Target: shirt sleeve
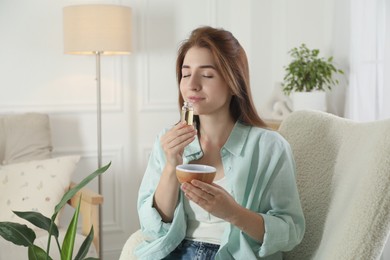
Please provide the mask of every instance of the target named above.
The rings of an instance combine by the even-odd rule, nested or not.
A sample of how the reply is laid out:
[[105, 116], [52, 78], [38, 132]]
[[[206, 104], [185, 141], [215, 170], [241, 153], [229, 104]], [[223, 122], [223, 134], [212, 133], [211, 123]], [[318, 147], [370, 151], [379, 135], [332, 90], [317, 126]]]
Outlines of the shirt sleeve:
[[167, 233], [171, 224], [163, 222], [161, 217], [157, 210], [153, 206], [153, 200], [155, 191], [162, 173], [163, 168], [165, 164], [165, 157], [161, 147], [160, 142], [161, 133], [156, 139], [151, 153], [149, 159], [147, 167], [142, 181], [140, 187], [138, 195], [138, 200], [137, 204], [139, 217], [142, 230], [146, 237], [152, 240], [159, 238]]
[[261, 214], [264, 220], [265, 232], [262, 244], [259, 249], [259, 256], [263, 257], [279, 251], [289, 251], [301, 242], [304, 234], [305, 226], [305, 222], [296, 183], [295, 170], [295, 164], [289, 144], [282, 137], [270, 150], [272, 154], [267, 165], [267, 174], [269, 175], [266, 192], [263, 194], [264, 198], [263, 202], [267, 208], [266, 212]]

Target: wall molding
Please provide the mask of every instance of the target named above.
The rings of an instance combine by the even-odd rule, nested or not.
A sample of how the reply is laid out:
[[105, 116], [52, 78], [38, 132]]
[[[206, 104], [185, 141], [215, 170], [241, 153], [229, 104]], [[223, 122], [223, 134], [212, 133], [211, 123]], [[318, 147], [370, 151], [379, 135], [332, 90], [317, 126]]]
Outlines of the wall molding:
[[[111, 178], [111, 181], [106, 181], [106, 183], [112, 183], [112, 186], [108, 187], [103, 187], [103, 194], [106, 202], [111, 201], [113, 206], [112, 219], [108, 220], [103, 218], [103, 226], [104, 234], [112, 234], [123, 233], [125, 227], [121, 218], [123, 205], [122, 204], [122, 199], [124, 196], [121, 186], [121, 176], [120, 172], [123, 172], [124, 146], [105, 146], [101, 156], [111, 162], [118, 162], [116, 163], [112, 163], [108, 170], [111, 174], [103, 174], [103, 178]], [[93, 149], [78, 147], [56, 147], [55, 153], [54, 151], [52, 156], [61, 156], [79, 154], [81, 157], [79, 163], [80, 167], [83, 163], [89, 165], [87, 161], [91, 161], [91, 159], [97, 162], [97, 150]], [[103, 162], [103, 166], [107, 163]], [[104, 202], [103, 204], [103, 212], [104, 210]]]
[[140, 6], [142, 13], [139, 26], [140, 30], [140, 52], [143, 53], [140, 60], [142, 71], [141, 76], [141, 80], [140, 84], [142, 87], [142, 97], [141, 112], [175, 111], [176, 107], [172, 102], [157, 102], [152, 100], [151, 95], [151, 86], [150, 79], [151, 75], [150, 70], [150, 60], [151, 58], [147, 35], [149, 26], [148, 17], [150, 10], [150, 0], [144, 0]]
[[[9, 111], [16, 112], [35, 111], [40, 112], [49, 111], [52, 113], [64, 113], [75, 112], [79, 113], [92, 112], [96, 112], [97, 103], [96, 98], [96, 86], [90, 102], [81, 102], [73, 101], [70, 99], [61, 99], [61, 104], [56, 103], [51, 100], [45, 100], [45, 102], [27, 104], [22, 99], [22, 103], [18, 103], [19, 100], [16, 97], [14, 101], [7, 104], [0, 104], [0, 110], [5, 113]], [[102, 102], [101, 100], [102, 108], [102, 112], [124, 112], [123, 101], [123, 89], [125, 85], [125, 82], [123, 73], [125, 61], [123, 57], [116, 57], [112, 62], [112, 78], [107, 78], [111, 80], [113, 89], [109, 89], [111, 98], [110, 99], [102, 93]], [[104, 89], [104, 79], [108, 77], [104, 77], [104, 71], [102, 71], [102, 91], [108, 89]], [[91, 75], [90, 81], [94, 81], [97, 75]], [[97, 86], [95, 82], [91, 85]], [[48, 84], [54, 84], [49, 82]]]

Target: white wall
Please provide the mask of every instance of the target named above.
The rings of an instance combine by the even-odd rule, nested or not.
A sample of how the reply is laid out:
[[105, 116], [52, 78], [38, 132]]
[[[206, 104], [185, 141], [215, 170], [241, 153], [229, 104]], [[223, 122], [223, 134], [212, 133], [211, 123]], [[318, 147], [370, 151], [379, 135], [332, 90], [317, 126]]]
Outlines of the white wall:
[[[96, 169], [97, 163], [95, 57], [91, 56], [76, 56], [63, 54], [62, 31], [62, 8], [67, 5], [84, 2], [78, 1], [61, 1], [39, 0], [35, 1], [21, 0], [1, 0], [0, 5], [0, 66], [1, 78], [0, 113], [34, 111], [49, 113], [51, 118], [52, 137], [56, 154], [81, 154], [82, 158], [73, 180], [79, 180]], [[137, 55], [118, 57], [102, 57], [101, 64], [102, 76], [103, 130], [103, 162], [113, 161], [110, 170], [103, 175], [104, 215], [103, 221], [104, 237], [103, 243], [105, 259], [117, 259], [122, 246], [129, 233], [138, 227], [138, 219], [135, 213], [135, 201], [140, 173], [134, 170], [137, 163], [135, 116], [137, 110], [136, 97], [136, 67]], [[102, 1], [98, 3], [120, 3], [132, 6], [132, 1]], [[97, 191], [97, 181], [90, 186]]]
[[[125, 0], [121, 1], [11, 0], [1, 0], [0, 5], [0, 64], [1, 80], [0, 113], [34, 111], [50, 113], [56, 154], [82, 154], [82, 159], [74, 180], [78, 180], [96, 168], [95, 59], [91, 56], [75, 56], [63, 54], [62, 31], [62, 8], [67, 5], [90, 3], [108, 3], [128, 5], [133, 8], [133, 54], [129, 56], [101, 57], [103, 114], [102, 118], [104, 163], [112, 160], [112, 167], [103, 177], [104, 182], [103, 193], [105, 198], [103, 223], [104, 235], [104, 259], [117, 259], [123, 245], [129, 234], [137, 229], [139, 224], [136, 209], [137, 192], [155, 136], [164, 127], [172, 125], [178, 120], [177, 105], [177, 88], [175, 80], [175, 53], [180, 42], [197, 26], [208, 25], [223, 27], [233, 32], [246, 50], [250, 61], [253, 93], [258, 109], [267, 100], [276, 82], [280, 82], [284, 76], [283, 67], [288, 61], [287, 50], [304, 42], [310, 47], [319, 48], [324, 55], [333, 54], [344, 70], [347, 66], [348, 58], [347, 38], [348, 24], [346, 1], [298, 0], [246, 0]], [[330, 96], [332, 112], [343, 115], [343, 93], [342, 88], [339, 92]], [[91, 187], [96, 189], [96, 180]]]

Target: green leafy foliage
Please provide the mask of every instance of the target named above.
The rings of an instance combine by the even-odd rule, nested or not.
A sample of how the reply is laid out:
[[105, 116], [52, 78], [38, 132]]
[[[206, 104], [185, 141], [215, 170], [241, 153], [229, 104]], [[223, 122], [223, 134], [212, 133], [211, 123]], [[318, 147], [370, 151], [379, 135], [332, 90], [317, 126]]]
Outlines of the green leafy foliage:
[[25, 246], [26, 247], [32, 245], [36, 238], [36, 235], [34, 231], [25, 225], [17, 223], [7, 222], [0, 222], [0, 235], [5, 239], [17, 245]]
[[297, 48], [294, 48], [289, 51], [292, 60], [289, 65], [285, 67], [286, 74], [284, 78], [283, 87], [283, 91], [288, 95], [292, 92], [310, 92], [315, 90], [324, 91], [331, 88], [339, 83], [337, 79], [334, 78], [335, 74], [345, 74], [342, 70], [336, 68], [333, 62], [333, 56], [326, 59], [322, 57], [319, 57], [319, 50], [317, 49], [310, 50], [305, 44], [303, 44]]
[[61, 255], [61, 260], [71, 260], [73, 255], [73, 251], [75, 239], [75, 236], [77, 232], [77, 225], [78, 221], [81, 198], [82, 197], [80, 197], [78, 205], [70, 224], [67, 230], [65, 237], [63, 241]]
[[[76, 259], [84, 259], [88, 252], [88, 250], [93, 241], [94, 236], [94, 232], [93, 225], [87, 237], [84, 241], [80, 248], [79, 252], [78, 253], [75, 258]], [[93, 258], [89, 258], [87, 259], [91, 259]]]
[[[54, 236], [61, 256], [61, 260], [71, 260], [72, 258], [79, 214], [81, 198], [80, 198], [78, 206], [75, 211], [72, 219], [69, 225], [61, 248], [58, 238], [58, 228], [54, 222], [59, 212], [73, 196], [93, 179], [104, 172], [110, 167], [111, 163], [109, 163], [93, 172], [78, 184], [66, 192], [59, 203], [55, 206], [55, 211], [50, 219], [37, 212], [27, 212], [13, 211], [16, 215], [28, 221], [34, 225], [48, 232], [48, 242], [46, 251], [34, 244], [36, 237], [36, 235], [34, 231], [25, 225], [11, 222], [0, 222], [0, 236], [9, 241], [17, 245], [28, 247], [28, 260], [52, 260], [49, 253], [51, 237]], [[92, 242], [94, 233], [92, 226], [89, 234], [85, 239], [74, 259], [81, 260], [96, 259], [94, 258], [85, 258], [85, 257]]]
[[53, 259], [49, 256], [47, 254], [43, 249], [35, 245], [32, 245], [28, 247], [28, 259], [31, 260], [39, 260], [46, 259], [51, 260]]
[[[28, 211], [27, 212], [13, 211], [19, 217], [29, 221], [29, 222], [42, 229], [49, 232], [50, 227], [51, 223], [51, 219], [48, 218], [38, 212]], [[52, 235], [58, 238], [59, 234], [59, 232], [57, 226], [54, 226], [52, 231]]]

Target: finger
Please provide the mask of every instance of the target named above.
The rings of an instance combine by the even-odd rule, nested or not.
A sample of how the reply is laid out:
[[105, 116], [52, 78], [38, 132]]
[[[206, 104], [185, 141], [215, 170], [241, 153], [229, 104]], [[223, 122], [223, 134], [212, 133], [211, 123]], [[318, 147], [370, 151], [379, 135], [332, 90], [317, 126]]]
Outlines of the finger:
[[209, 201], [213, 199], [213, 194], [211, 194], [188, 183], [183, 183], [182, 185], [182, 189], [189, 198], [194, 201], [198, 203], [198, 205], [201, 200]]
[[170, 136], [174, 134], [175, 136], [177, 132], [178, 131], [186, 127], [187, 125], [185, 123], [181, 122], [182, 123], [179, 123], [175, 125], [165, 133], [162, 137], [163, 138], [169, 137]]
[[172, 128], [170, 129], [173, 131], [183, 130], [184, 129], [193, 130], [196, 128], [192, 125], [187, 125], [186, 122], [182, 121], [184, 122], [181, 122], [176, 125]]
[[207, 206], [212, 199], [212, 196], [208, 194], [209, 195], [199, 196], [192, 192], [187, 192], [185, 193], [184, 193], [187, 199], [192, 201], [194, 202], [206, 210], [208, 209]]
[[[214, 198], [212, 195], [202, 191], [202, 194], [204, 194], [200, 196], [195, 193], [196, 192], [190, 191], [188, 189], [188, 191], [184, 193], [186, 198], [191, 201], [192, 201], [202, 208], [206, 211], [210, 213], [211, 213], [211, 210], [215, 207], [213, 206], [215, 203]], [[197, 189], [198, 188], [192, 187], [193, 189]]]
[[[200, 189], [209, 194], [214, 195], [219, 191], [217, 190], [219, 186], [213, 183], [214, 184], [210, 184], [197, 180], [192, 180], [191, 183], [194, 186]], [[214, 186], [215, 185], [217, 186]]]
[[171, 143], [165, 145], [163, 149], [167, 152], [183, 152], [184, 148], [189, 144], [196, 138], [194, 137], [189, 137], [188, 139], [184, 139], [180, 138], [180, 140], [176, 140], [171, 142]]
[[206, 206], [210, 200], [206, 198], [199, 197], [193, 194], [189, 193], [186, 193], [184, 194], [187, 199], [191, 201], [192, 201], [206, 210], [207, 207]]
[[172, 140], [169, 142], [166, 140], [161, 140], [161, 144], [164, 151], [168, 152], [169, 151], [179, 150], [179, 151], [183, 150], [185, 146], [186, 146], [190, 143], [195, 139], [195, 135], [193, 135], [189, 134], [189, 135], [178, 137], [177, 138]]
[[167, 134], [163, 136], [162, 141], [163, 142], [167, 144], [170, 144], [175, 145], [179, 142], [181, 142], [195, 136], [197, 131], [191, 126], [185, 126], [178, 129], [171, 129]]
[[187, 134], [196, 134], [197, 131], [193, 126], [187, 125], [184, 126], [176, 130], [175, 131], [175, 135], [180, 136]]
[[188, 142], [191, 138], [191, 142], [195, 137], [196, 133], [194, 132], [191, 132], [176, 136], [169, 140], [168, 144], [167, 142], [168, 147], [173, 147], [183, 143]]

